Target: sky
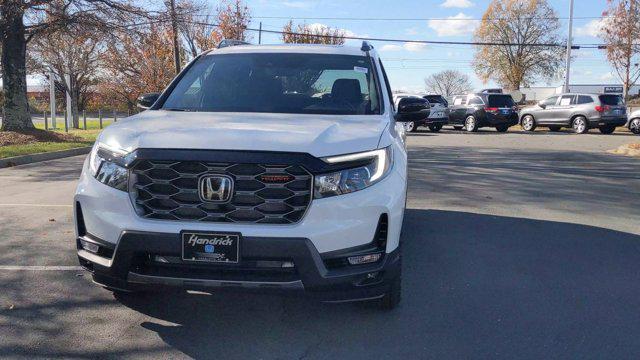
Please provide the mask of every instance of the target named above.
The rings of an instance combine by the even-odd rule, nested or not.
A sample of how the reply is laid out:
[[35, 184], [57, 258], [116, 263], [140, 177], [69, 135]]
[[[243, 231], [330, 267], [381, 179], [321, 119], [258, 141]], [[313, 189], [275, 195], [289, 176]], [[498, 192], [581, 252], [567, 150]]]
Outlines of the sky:
[[[257, 28], [261, 21], [263, 29], [278, 30], [292, 17], [296, 23], [319, 24], [342, 29], [350, 36], [420, 40], [459, 41], [470, 41], [475, 28], [487, 7], [491, 0], [321, 0], [247, 0], [253, 17], [251, 26]], [[389, 74], [391, 84], [395, 90], [424, 91], [424, 78], [441, 70], [455, 69], [469, 75], [475, 89], [496, 85], [492, 83], [484, 84], [475, 75], [471, 66], [474, 48], [467, 45], [432, 45], [373, 42], [381, 57]], [[601, 50], [593, 49], [574, 50], [571, 71], [571, 84], [600, 84], [619, 83]], [[606, 6], [606, 0], [575, 0], [573, 32], [574, 44], [601, 43], [597, 37], [598, 19], [583, 17], [600, 17]], [[569, 0], [548, 0], [562, 21], [562, 39], [568, 36]], [[278, 34], [263, 34], [262, 43], [281, 43]], [[534, 84], [539, 86], [562, 85], [562, 78], [546, 83]], [[327, 18], [383, 18], [386, 20], [368, 20], [328, 19]], [[348, 41], [347, 45], [359, 45], [361, 41]], [[257, 34], [250, 40], [257, 42]], [[400, 20], [396, 19], [418, 19], [414, 20]]]
[[[265, 30], [282, 30], [283, 25], [291, 18], [296, 22], [343, 29], [348, 36], [418, 40], [457, 41], [471, 41], [473, 32], [491, 0], [284, 0], [245, 0], [250, 9], [252, 16], [250, 27], [258, 28], [260, 21]], [[372, 42], [382, 59], [394, 90], [415, 92], [424, 90], [424, 78], [441, 70], [456, 69], [468, 75], [475, 89], [497, 86], [491, 82], [485, 84], [475, 75], [471, 66], [474, 48], [468, 45], [427, 45], [421, 44]], [[602, 50], [592, 49], [573, 50], [573, 59], [571, 69], [571, 84], [616, 84], [621, 82], [614, 75]], [[606, 0], [575, 0], [573, 32], [574, 44], [590, 44], [602, 42], [597, 36], [599, 19], [606, 6]], [[548, 0], [561, 19], [562, 27], [561, 38], [567, 38], [570, 0]], [[268, 44], [281, 43], [280, 35], [263, 33], [262, 43]], [[557, 79], [549, 82], [538, 83], [533, 86], [560, 86], [564, 79]], [[41, 83], [39, 77], [28, 77], [29, 85]], [[349, 40], [346, 44], [360, 46], [361, 40]], [[215, 10], [218, 0], [208, 0], [211, 8]], [[376, 18], [385, 20], [357, 20], [344, 18]], [[257, 43], [258, 33], [252, 33], [250, 41]]]

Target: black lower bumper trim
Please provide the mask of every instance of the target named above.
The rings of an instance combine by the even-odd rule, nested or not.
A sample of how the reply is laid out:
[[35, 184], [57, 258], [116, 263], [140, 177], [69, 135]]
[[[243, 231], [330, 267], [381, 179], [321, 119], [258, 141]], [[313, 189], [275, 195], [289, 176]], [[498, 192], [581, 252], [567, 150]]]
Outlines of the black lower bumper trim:
[[[122, 291], [151, 290], [167, 287], [177, 287], [193, 290], [229, 289], [265, 292], [300, 292], [323, 301], [332, 301], [337, 302], [380, 297], [389, 290], [389, 285], [400, 273], [400, 253], [398, 249], [384, 255], [377, 263], [328, 269], [323, 261], [323, 257], [308, 238], [242, 237], [240, 261], [238, 265], [218, 264], [199, 264], [185, 263], [169, 272], [163, 272], [152, 263], [149, 255], [180, 256], [182, 243], [179, 234], [136, 232], [127, 231], [122, 233], [118, 245], [110, 262], [91, 262], [94, 281], [104, 286]], [[287, 271], [270, 271], [266, 276], [260, 269], [248, 268], [241, 259], [280, 259], [284, 257], [291, 260], [295, 266]], [[354, 254], [361, 253], [362, 247], [354, 247]], [[341, 255], [350, 255], [348, 250], [340, 251]], [[81, 258], [82, 263], [92, 259]]]

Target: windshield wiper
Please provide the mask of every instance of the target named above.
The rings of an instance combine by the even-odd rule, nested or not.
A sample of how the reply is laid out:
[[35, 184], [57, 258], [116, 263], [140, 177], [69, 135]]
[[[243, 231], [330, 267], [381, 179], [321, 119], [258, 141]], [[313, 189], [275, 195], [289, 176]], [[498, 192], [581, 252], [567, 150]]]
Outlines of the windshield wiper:
[[178, 111], [187, 112], [192, 111], [192, 110], [181, 108], [163, 108], [163, 110], [170, 111]]

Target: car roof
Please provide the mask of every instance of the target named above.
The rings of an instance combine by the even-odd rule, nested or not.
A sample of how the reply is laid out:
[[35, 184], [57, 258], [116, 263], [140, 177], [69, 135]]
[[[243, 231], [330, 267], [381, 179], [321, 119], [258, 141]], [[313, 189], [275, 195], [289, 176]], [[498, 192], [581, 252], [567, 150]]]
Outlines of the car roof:
[[366, 54], [360, 47], [339, 45], [326, 45], [304, 44], [280, 44], [278, 45], [239, 45], [226, 47], [209, 51], [207, 55], [231, 54], [244, 53], [294, 53], [317, 54], [353, 55], [360, 56], [365, 56]]

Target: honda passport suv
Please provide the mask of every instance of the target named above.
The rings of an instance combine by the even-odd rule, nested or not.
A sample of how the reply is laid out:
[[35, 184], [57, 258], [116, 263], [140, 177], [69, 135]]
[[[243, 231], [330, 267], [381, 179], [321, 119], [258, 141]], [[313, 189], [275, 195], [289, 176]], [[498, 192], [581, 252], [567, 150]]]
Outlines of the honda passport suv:
[[378, 55], [367, 42], [362, 47], [281, 45], [277, 46], [239, 45], [207, 52], [194, 59], [161, 94], [146, 94], [139, 99], [139, 105], [149, 109], [112, 125], [101, 133], [84, 165], [74, 199], [77, 253], [81, 265], [92, 273], [93, 281], [115, 292], [149, 291], [174, 288], [204, 291], [228, 289], [300, 293], [328, 302], [376, 300], [385, 308], [392, 308], [400, 302], [401, 274], [401, 234], [407, 187], [407, 158], [403, 128], [399, 123], [428, 117], [428, 104], [395, 110], [388, 80]]

